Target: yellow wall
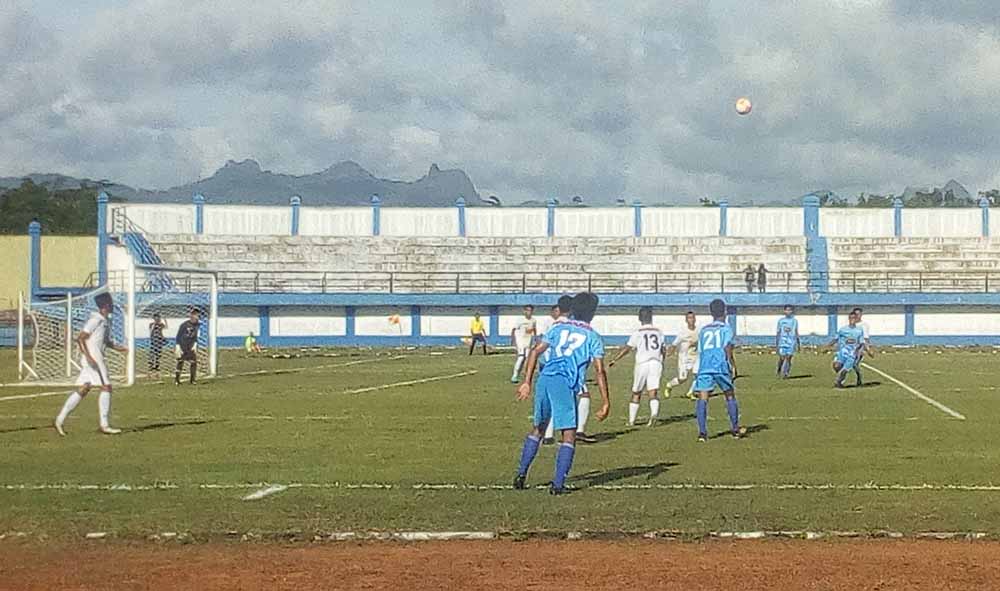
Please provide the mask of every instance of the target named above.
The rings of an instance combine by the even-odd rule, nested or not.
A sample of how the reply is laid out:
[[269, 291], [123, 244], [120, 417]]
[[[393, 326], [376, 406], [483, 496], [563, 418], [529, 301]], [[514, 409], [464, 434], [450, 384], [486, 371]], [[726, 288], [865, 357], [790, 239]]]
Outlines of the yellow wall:
[[[42, 236], [42, 286], [71, 287], [81, 287], [92, 271], [96, 271], [96, 237], [78, 236]], [[0, 309], [8, 309], [16, 306], [19, 291], [28, 292], [28, 276], [29, 236], [0, 236]]]

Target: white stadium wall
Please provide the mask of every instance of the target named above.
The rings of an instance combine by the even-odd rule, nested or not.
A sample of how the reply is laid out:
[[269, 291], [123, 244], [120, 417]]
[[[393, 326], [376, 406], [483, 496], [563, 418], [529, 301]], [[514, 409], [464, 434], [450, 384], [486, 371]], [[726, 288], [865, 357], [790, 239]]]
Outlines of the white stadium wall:
[[1000, 307], [976, 307], [962, 308], [958, 311], [954, 308], [940, 307], [934, 308], [921, 309], [914, 317], [914, 334], [932, 336], [987, 336], [1000, 334]]
[[890, 208], [884, 209], [826, 208], [821, 208], [820, 213], [820, 235], [827, 237], [849, 237], [867, 238], [894, 237], [894, 210]]
[[[359, 308], [355, 320], [355, 334], [359, 336], [407, 337], [411, 335], [412, 319], [410, 307], [371, 307]], [[393, 324], [389, 319], [395, 315], [399, 315], [400, 324]]]
[[453, 237], [459, 235], [458, 213], [456, 208], [381, 208], [380, 218], [381, 235], [399, 237]]
[[555, 212], [555, 235], [562, 237], [628, 237], [634, 235], [634, 209], [630, 207], [620, 207], [618, 208], [557, 208]]
[[300, 212], [299, 233], [304, 236], [371, 236], [373, 228], [373, 213], [371, 207], [346, 207], [338, 208], [306, 207], [302, 206]]
[[696, 237], [715, 236], [719, 235], [720, 227], [720, 212], [719, 208], [697, 207], [644, 207], [641, 212], [642, 226], [642, 232], [644, 236], [657, 237], [667, 237], [690, 236]]
[[762, 207], [758, 208], [728, 208], [728, 235], [735, 237], [789, 237], [802, 236], [804, 232], [804, 214], [802, 208], [769, 208]]
[[466, 208], [466, 236], [474, 237], [545, 237], [547, 233], [547, 209], [543, 208]]
[[287, 337], [298, 336], [341, 336], [346, 335], [346, 315], [343, 307], [272, 307], [269, 312], [269, 330], [271, 336]]
[[[863, 321], [868, 324], [871, 336], [901, 336], [905, 334], [905, 314], [902, 307], [879, 308], [869, 308], [865, 307], [863, 315]], [[844, 326], [848, 324], [848, 316], [851, 310], [846, 308], [839, 310], [837, 326]]]
[[[783, 312], [780, 308], [768, 309], [755, 309], [752, 313], [738, 314], [736, 324], [738, 334], [752, 336], [776, 336], [777, 322], [783, 316]], [[826, 336], [828, 332], [828, 314], [823, 310], [804, 310], [796, 314], [799, 324], [799, 336]]]
[[941, 208], [932, 209], [903, 209], [902, 214], [902, 234], [907, 237], [980, 237], [982, 232], [981, 211], [978, 207], [974, 209], [966, 208], [957, 209]]
[[138, 227], [147, 232], [159, 234], [193, 234], [195, 230], [195, 205], [173, 204], [110, 204], [107, 220], [107, 231], [112, 231], [112, 226], [116, 211], [123, 211], [125, 216]]
[[291, 223], [291, 209], [286, 207], [273, 207], [225, 205], [213, 205], [204, 207], [203, 233], [207, 235], [246, 236], [271, 235], [286, 235], [290, 233]]

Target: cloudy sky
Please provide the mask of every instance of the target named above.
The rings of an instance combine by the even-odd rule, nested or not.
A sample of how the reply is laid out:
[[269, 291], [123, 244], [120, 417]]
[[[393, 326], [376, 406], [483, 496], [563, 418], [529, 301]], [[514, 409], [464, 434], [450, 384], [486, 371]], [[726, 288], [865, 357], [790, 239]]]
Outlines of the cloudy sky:
[[[824, 187], [850, 196], [860, 191], [901, 191], [905, 184], [939, 185], [954, 177], [972, 190], [1000, 187], [1000, 5], [993, 0], [923, 2], [918, 0], [620, 1], [297, 0], [266, 2], [175, 0], [5, 0], [0, 9], [0, 176], [55, 172], [115, 180], [147, 188], [166, 188], [210, 175], [228, 159], [254, 158], [270, 170], [302, 175], [350, 158], [379, 176], [409, 180], [423, 175], [431, 163], [465, 169], [482, 193], [496, 193], [509, 201], [567, 195], [637, 197], [646, 202], [687, 201], [703, 196], [762, 201], [793, 198]], [[738, 118], [732, 104], [743, 94], [754, 101], [753, 115]]]

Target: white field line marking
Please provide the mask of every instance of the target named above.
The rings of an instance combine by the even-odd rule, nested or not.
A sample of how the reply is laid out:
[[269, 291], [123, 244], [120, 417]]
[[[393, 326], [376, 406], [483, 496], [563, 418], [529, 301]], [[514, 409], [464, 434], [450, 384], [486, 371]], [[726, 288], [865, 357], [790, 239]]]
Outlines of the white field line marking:
[[[408, 415], [404, 417], [377, 415], [313, 415], [291, 416], [261, 415], [190, 415], [168, 416], [139, 415], [134, 419], [142, 421], [244, 421], [254, 422], [275, 421], [304, 422], [337, 422], [359, 420], [392, 420], [405, 418], [409, 420], [432, 421], [506, 421], [523, 419], [529, 421], [534, 417], [527, 415], [523, 417], [482, 415]], [[757, 418], [748, 417], [748, 420], [779, 421], [871, 421], [917, 421], [920, 417], [897, 417], [864, 416], [856, 417], [824, 416], [769, 416]], [[10, 414], [12, 415], [0, 415], [0, 420], [47, 420], [53, 418], [49, 415]], [[708, 421], [728, 421], [728, 419], [709, 417]], [[82, 418], [78, 416], [70, 416], [67, 420], [74, 421]]]
[[299, 367], [283, 369], [275, 369], [259, 370], [229, 374], [220, 377], [224, 378], [243, 377], [261, 375], [282, 375], [292, 373], [299, 373], [307, 371], [347, 367], [381, 361], [387, 361], [404, 359], [408, 357], [404, 355], [395, 355], [397, 356], [360, 359], [344, 363], [328, 364], [304, 367]]
[[937, 401], [925, 395], [901, 381], [871, 365], [863, 362], [862, 366], [873, 371], [896, 384], [920, 399], [949, 415], [960, 420], [966, 420], [965, 416]]
[[478, 373], [475, 369], [467, 371], [451, 374], [406, 381], [345, 391], [340, 393], [347, 394], [357, 394], [383, 390], [392, 388], [403, 387], [427, 383], [447, 380], [474, 375]]
[[[340, 482], [303, 482], [280, 485], [265, 482], [249, 483], [212, 483], [178, 484], [164, 481], [147, 484], [74, 484], [70, 483], [8, 484], [0, 485], [0, 491], [84, 491], [129, 492], [190, 490], [256, 490], [256, 494], [269, 490], [271, 494], [291, 489], [306, 489], [404, 491], [497, 491], [514, 490], [507, 484], [443, 483], [416, 483], [410, 484], [367, 482], [354, 483]], [[727, 491], [742, 492], [755, 490], [778, 491], [840, 491], [909, 492], [932, 491], [985, 492], [1000, 492], [1000, 485], [990, 484], [881, 484], [873, 482], [854, 484], [758, 483], [687, 483], [583, 485], [575, 488], [609, 491], [648, 491], [652, 490], [671, 491], [683, 490], [706, 491]]]
[[262, 488], [250, 494], [243, 497], [242, 500], [249, 501], [259, 500], [271, 495], [278, 493], [283, 492], [289, 488], [288, 486], [277, 484], [279, 485], [273, 485]]
[[30, 399], [62, 395], [68, 395], [71, 388], [66, 390], [45, 392], [30, 394], [0, 397], [0, 402], [9, 401]]

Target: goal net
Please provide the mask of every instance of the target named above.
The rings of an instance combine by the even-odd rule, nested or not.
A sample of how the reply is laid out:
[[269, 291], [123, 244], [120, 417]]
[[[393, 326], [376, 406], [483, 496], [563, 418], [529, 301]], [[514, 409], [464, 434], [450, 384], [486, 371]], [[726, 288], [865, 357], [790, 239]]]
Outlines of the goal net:
[[110, 273], [105, 287], [53, 301], [19, 303], [18, 342], [19, 379], [26, 383], [60, 385], [73, 383], [80, 369], [80, 352], [75, 340], [91, 315], [98, 312], [93, 298], [102, 293], [110, 293], [116, 306], [108, 321], [107, 339], [112, 343], [126, 348], [128, 353], [119, 353], [108, 346], [105, 351], [105, 360], [112, 380], [130, 386], [138, 380], [157, 380], [172, 377], [177, 361], [175, 349], [178, 330], [194, 310], [198, 312], [197, 344], [194, 348], [200, 376], [214, 376], [217, 371], [217, 334], [218, 301], [216, 273], [210, 271], [134, 264], [124, 271]]

